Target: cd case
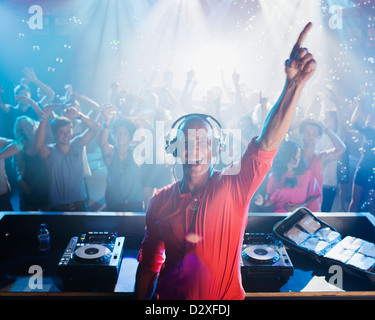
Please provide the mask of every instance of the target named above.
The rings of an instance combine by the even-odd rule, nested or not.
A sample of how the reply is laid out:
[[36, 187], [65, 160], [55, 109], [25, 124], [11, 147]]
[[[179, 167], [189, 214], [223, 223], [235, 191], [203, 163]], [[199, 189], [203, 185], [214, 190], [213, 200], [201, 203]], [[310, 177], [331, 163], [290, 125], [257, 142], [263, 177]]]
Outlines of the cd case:
[[370, 281], [373, 286], [375, 283], [375, 244], [356, 237], [348, 236], [344, 237], [334, 228], [318, 218], [307, 208], [302, 207], [297, 209], [289, 216], [276, 224], [273, 229], [276, 236], [284, 242], [286, 246], [315, 260], [319, 263], [323, 263], [327, 265], [337, 265], [341, 266], [344, 272]]

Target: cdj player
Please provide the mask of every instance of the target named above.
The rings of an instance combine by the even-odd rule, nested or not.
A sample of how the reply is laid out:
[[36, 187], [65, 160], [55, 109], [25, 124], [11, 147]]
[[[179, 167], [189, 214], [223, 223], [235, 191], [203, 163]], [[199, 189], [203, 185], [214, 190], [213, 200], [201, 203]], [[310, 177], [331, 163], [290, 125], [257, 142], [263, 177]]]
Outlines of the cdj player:
[[66, 290], [73, 291], [112, 291], [116, 283], [121, 265], [122, 260], [122, 256], [125, 238], [123, 237], [117, 237], [117, 233], [109, 232], [87, 232], [78, 236], [72, 237], [65, 251], [58, 264], [58, 273]]
[[275, 239], [272, 233], [245, 233], [241, 255], [241, 271], [243, 287], [247, 291], [271, 290], [272, 291], [276, 290], [286, 283], [294, 272], [294, 268], [282, 241]]

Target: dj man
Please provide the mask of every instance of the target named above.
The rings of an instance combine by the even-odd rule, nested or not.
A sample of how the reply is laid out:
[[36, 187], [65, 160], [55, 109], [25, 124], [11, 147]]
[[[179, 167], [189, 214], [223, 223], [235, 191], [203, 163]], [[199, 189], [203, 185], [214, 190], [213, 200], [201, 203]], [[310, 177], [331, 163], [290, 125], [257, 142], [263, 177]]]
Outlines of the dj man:
[[201, 300], [244, 299], [245, 295], [241, 282], [240, 265], [240, 257], [244, 231], [246, 226], [249, 201], [271, 166], [273, 158], [291, 123], [297, 102], [307, 80], [311, 78], [316, 68], [316, 62], [306, 48], [301, 48], [302, 43], [313, 24], [308, 23], [300, 35], [286, 63], [286, 83], [280, 98], [270, 112], [260, 136], [251, 140], [240, 161], [240, 172], [235, 175], [226, 174], [225, 171], [213, 171], [211, 162], [213, 129], [208, 120], [198, 116], [187, 117], [179, 127], [180, 136], [189, 137], [188, 129], [197, 129], [195, 148], [186, 148], [183, 154], [183, 179], [158, 191], [152, 199], [147, 210], [145, 236], [138, 256], [139, 264], [136, 277], [135, 299], [150, 299], [157, 288], [158, 299], [197, 299]]

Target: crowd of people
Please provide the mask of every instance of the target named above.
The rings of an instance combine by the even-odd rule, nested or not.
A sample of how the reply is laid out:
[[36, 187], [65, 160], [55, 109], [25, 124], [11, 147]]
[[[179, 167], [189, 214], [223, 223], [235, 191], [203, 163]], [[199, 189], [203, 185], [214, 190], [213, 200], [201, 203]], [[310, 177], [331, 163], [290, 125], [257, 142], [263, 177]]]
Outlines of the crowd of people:
[[[165, 148], [156, 148], [163, 145], [164, 141], [157, 141], [158, 134], [152, 135], [154, 150], [152, 163], [138, 164], [132, 153], [137, 146], [134, 136], [137, 129], [145, 128], [155, 134], [157, 121], [164, 121], [166, 130], [179, 117], [188, 113], [197, 112], [211, 115], [219, 121], [223, 128], [241, 129], [240, 156], [253, 136], [259, 135], [270, 106], [267, 98], [260, 93], [247, 91], [240, 81], [240, 75], [235, 71], [232, 76], [233, 84], [210, 88], [202, 100], [196, 101], [194, 91], [197, 84], [193, 70], [187, 71], [185, 86], [180, 90], [173, 86], [173, 72], [165, 71], [163, 86], [153, 86], [152, 81], [138, 93], [131, 93], [114, 81], [110, 86], [107, 100], [102, 104], [74, 91], [71, 85], [65, 85], [65, 95], [57, 96], [53, 88], [39, 80], [31, 67], [23, 70], [25, 76], [14, 88], [15, 107], [0, 100], [0, 211], [14, 211], [11, 200], [12, 194], [17, 191], [20, 199], [19, 208], [24, 211], [89, 211], [86, 178], [91, 175], [91, 169], [87, 154], [99, 149], [106, 167], [105, 206], [102, 211], [145, 211], [154, 191], [179, 179], [180, 173], [175, 165], [156, 161]], [[375, 141], [375, 114], [372, 108], [372, 101], [364, 86], [350, 106], [342, 106], [333, 89], [327, 89], [327, 95], [317, 94], [308, 105], [299, 107], [287, 136], [280, 147], [271, 169], [250, 202], [249, 212], [289, 212], [300, 206], [305, 206], [314, 212], [347, 211], [367, 211], [375, 214]], [[30, 86], [36, 87], [37, 96], [32, 97]], [[228, 102], [224, 105], [222, 101], [224, 96]]]

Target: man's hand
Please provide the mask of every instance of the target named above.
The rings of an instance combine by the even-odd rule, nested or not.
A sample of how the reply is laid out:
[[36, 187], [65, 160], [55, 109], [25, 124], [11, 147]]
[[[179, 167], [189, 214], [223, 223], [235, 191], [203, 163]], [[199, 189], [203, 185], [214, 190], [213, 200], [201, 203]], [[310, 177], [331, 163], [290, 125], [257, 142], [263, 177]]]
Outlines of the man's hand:
[[52, 109], [51, 105], [48, 105], [43, 108], [42, 118], [41, 120], [47, 121], [49, 116], [51, 115]]
[[302, 43], [313, 25], [310, 21], [300, 34], [296, 43], [293, 48], [289, 59], [285, 62], [287, 78], [291, 82], [296, 85], [300, 85], [304, 83], [311, 78], [316, 68], [316, 62], [306, 48], [301, 48]]
[[108, 125], [112, 120], [112, 119], [116, 118], [118, 113], [117, 110], [116, 106], [112, 104], [107, 103], [102, 106], [102, 110]]
[[78, 110], [78, 109], [74, 107], [70, 107], [64, 110], [65, 117], [66, 115], [69, 118], [76, 119], [80, 117], [81, 115], [81, 114]]
[[27, 68], [27, 67], [23, 69], [23, 72], [27, 78], [28, 81], [34, 83], [38, 80], [33, 69], [34, 68]]

